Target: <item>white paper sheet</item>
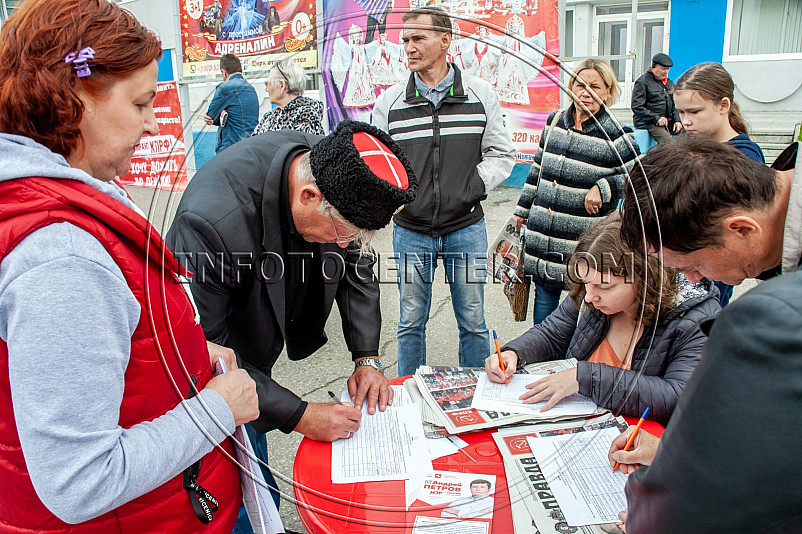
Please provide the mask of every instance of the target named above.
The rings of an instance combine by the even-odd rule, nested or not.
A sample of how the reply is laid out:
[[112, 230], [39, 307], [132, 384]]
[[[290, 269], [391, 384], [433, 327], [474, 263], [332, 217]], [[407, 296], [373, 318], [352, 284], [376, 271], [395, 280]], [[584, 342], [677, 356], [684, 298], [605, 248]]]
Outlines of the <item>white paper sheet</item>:
[[621, 471], [613, 472], [607, 457], [611, 441], [621, 433], [615, 428], [608, 428], [603, 430], [536, 438], [527, 437], [528, 443], [554, 496], [570, 526], [579, 526], [619, 522], [617, 514], [627, 507], [624, 488], [627, 478]]
[[[391, 407], [400, 407], [414, 404], [414, 401], [403, 385], [391, 385], [394, 395]], [[343, 402], [353, 402], [347, 389], [342, 392], [340, 399]], [[364, 401], [362, 409], [363, 411], [363, 415], [367, 413], [366, 409], [367, 405], [367, 401]]]
[[271, 494], [264, 479], [253, 448], [243, 426], [238, 426], [234, 434], [234, 438], [245, 445], [246, 450], [236, 446], [236, 456], [240, 465], [248, 466], [247, 471], [240, 466], [239, 473], [243, 494], [243, 502], [253, 530], [255, 534], [274, 534], [283, 533], [285, 530]]
[[364, 411], [359, 430], [349, 438], [336, 441], [332, 444], [332, 483], [348, 483], [383, 480], [406, 480], [417, 470], [432, 470], [431, 462], [428, 458], [428, 451], [418, 408], [414, 405], [389, 408], [383, 412], [377, 410], [374, 415], [367, 415]]
[[425, 438], [430, 460], [434, 460], [443, 457], [458, 453], [460, 449], [450, 441], [447, 437], [435, 438], [430, 438]]
[[[252, 528], [255, 534], [279, 534], [285, 531], [274, 501], [265, 481], [252, 445], [243, 426], [237, 426], [232, 437], [242, 445], [235, 444], [235, 453], [239, 467], [239, 474], [243, 495], [243, 503]], [[227, 373], [227, 369], [223, 358], [219, 357], [215, 366], [217, 374]]]
[[452, 519], [421, 516], [416, 516], [412, 532], [412, 534], [488, 534], [489, 524], [485, 522], [463, 521]]
[[563, 399], [546, 412], [539, 412], [546, 403], [545, 401], [531, 404], [525, 404], [518, 398], [527, 391], [526, 386], [543, 378], [548, 375], [537, 375], [515, 374], [508, 380], [508, 384], [491, 382], [485, 372], [478, 372], [478, 381], [471, 405], [471, 408], [492, 411], [526, 414], [544, 418], [589, 415], [596, 411], [597, 407], [590, 399], [578, 394], [571, 395]]

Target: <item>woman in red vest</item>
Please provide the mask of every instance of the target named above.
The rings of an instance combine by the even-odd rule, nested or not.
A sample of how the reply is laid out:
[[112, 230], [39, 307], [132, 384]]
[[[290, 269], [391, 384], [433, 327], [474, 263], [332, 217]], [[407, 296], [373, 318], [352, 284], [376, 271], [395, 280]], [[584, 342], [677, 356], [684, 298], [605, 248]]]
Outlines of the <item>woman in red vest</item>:
[[[161, 42], [130, 14], [106, 0], [29, 0], [5, 22], [0, 33], [0, 532], [30, 533], [39, 532], [123, 533], [144, 532], [231, 532], [242, 498], [228, 434], [258, 415], [255, 385], [243, 370], [236, 369], [233, 351], [206, 344], [197, 312], [181, 282], [182, 269], [142, 213], [113, 179], [125, 173], [142, 136], [159, 133], [153, 107]], [[212, 362], [223, 355], [231, 372], [212, 378]]]

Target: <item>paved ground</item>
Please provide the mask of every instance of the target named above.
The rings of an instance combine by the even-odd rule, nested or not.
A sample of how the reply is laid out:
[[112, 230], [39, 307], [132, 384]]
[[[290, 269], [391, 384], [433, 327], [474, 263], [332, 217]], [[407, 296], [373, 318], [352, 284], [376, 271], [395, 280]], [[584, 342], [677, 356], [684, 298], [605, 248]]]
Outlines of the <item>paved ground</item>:
[[[329, 402], [327, 390], [338, 392], [346, 387], [346, 381], [353, 369], [341, 330], [339, 315], [334, 311], [327, 326], [329, 343], [309, 359], [292, 363], [284, 356], [280, 357], [274, 369], [274, 378], [309, 402]], [[438, 269], [439, 281], [435, 284], [427, 340], [428, 363], [435, 365], [454, 365], [457, 361], [458, 334], [447, 286], [443, 282], [442, 264]], [[274, 430], [268, 436], [270, 463], [280, 481], [284, 501], [280, 510], [285, 527], [304, 532], [292, 501], [291, 475], [295, 455], [301, 436], [297, 434], [286, 435]], [[380, 341], [380, 353], [388, 378], [397, 377], [397, 357], [396, 326], [399, 318], [398, 293], [395, 283], [383, 283], [381, 287], [381, 308], [383, 317]], [[487, 285], [485, 314], [488, 327], [496, 330], [502, 340], [515, 337], [527, 329], [529, 322], [514, 322], [500, 285]], [[135, 201], [148, 215], [149, 219], [156, 228], [165, 234], [181, 195], [129, 187], [129, 192]], [[514, 209], [519, 193], [518, 189], [496, 188], [484, 203], [489, 239], [493, 238]], [[385, 229], [378, 233], [374, 248], [380, 254], [392, 254], [391, 229]], [[756, 283], [749, 281], [735, 289], [735, 297]]]

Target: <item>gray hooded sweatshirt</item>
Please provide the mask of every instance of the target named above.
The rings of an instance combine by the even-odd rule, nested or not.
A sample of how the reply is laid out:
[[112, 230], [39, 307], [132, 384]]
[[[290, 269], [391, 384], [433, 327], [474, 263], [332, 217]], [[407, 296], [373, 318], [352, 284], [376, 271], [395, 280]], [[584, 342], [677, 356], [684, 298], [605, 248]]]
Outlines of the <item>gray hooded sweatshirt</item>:
[[[141, 309], [114, 260], [94, 236], [68, 222], [55, 223], [32, 232], [0, 262], [0, 337], [8, 344], [11, 397], [23, 454], [35, 491], [48, 510], [66, 523], [79, 523], [101, 515], [164, 484], [207, 453], [234, 430], [234, 419], [228, 406], [219, 394], [208, 389], [158, 418], [124, 430], [118, 423], [132, 336], [140, 320]], [[138, 210], [118, 185], [94, 179], [83, 171], [70, 167], [64, 158], [28, 138], [0, 133], [0, 181], [38, 176], [82, 181], [132, 209]]]

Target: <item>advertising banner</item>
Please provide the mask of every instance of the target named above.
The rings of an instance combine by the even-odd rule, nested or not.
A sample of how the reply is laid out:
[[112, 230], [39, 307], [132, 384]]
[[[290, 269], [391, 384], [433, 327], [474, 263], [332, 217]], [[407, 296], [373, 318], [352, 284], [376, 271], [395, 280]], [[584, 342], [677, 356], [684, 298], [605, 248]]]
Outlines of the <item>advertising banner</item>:
[[183, 191], [188, 181], [185, 162], [186, 158], [181, 110], [176, 82], [159, 82], [153, 106], [159, 127], [159, 135], [143, 137], [131, 160], [131, 167], [128, 173], [118, 179], [120, 184], [144, 187]]
[[447, 58], [464, 72], [482, 78], [494, 87], [500, 102], [506, 126], [518, 151], [518, 163], [531, 164], [542, 130], [549, 113], [559, 108], [559, 67], [543, 53], [559, 55], [558, 12], [557, 1], [531, 0], [452, 0], [431, 2], [424, 0], [323, 0], [324, 37], [321, 65], [330, 128], [346, 118], [368, 121], [376, 96], [389, 86], [408, 79], [409, 73], [401, 40], [402, 16], [411, 9], [431, 5], [442, 7], [452, 16], [452, 43]]
[[254, 73], [269, 70], [273, 63], [291, 54], [299, 64], [308, 68], [317, 66], [316, 23], [316, 2], [295, 0], [179, 0], [183, 55], [183, 73], [185, 77], [206, 77], [219, 75], [219, 58], [229, 52], [236, 55], [242, 60], [244, 73]]

